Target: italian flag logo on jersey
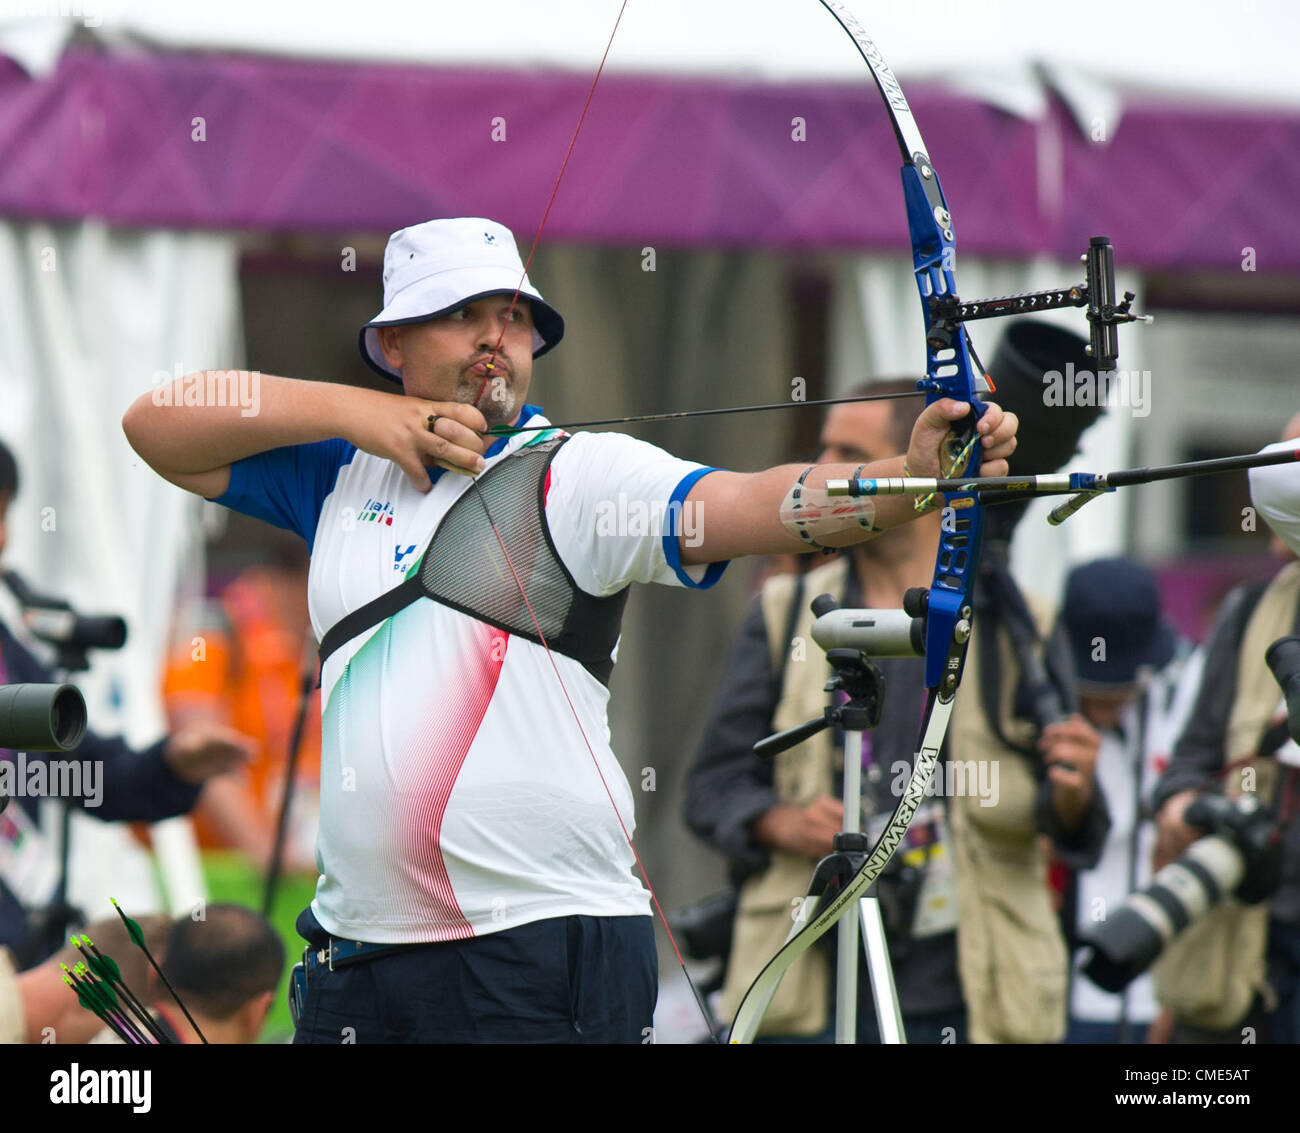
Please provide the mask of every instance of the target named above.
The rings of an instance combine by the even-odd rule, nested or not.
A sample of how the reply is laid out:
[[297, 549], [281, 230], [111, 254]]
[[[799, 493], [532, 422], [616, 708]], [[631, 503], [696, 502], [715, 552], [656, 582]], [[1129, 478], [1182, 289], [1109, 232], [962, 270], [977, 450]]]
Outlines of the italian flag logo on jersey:
[[389, 526], [393, 525], [394, 510], [390, 501], [381, 502], [368, 498], [358, 517], [358, 522], [373, 522]]

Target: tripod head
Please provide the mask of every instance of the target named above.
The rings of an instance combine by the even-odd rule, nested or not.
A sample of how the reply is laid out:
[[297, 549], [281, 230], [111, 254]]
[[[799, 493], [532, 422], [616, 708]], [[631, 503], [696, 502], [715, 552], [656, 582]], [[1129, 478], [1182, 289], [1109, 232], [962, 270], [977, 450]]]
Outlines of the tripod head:
[[[828, 705], [821, 716], [763, 739], [754, 745], [753, 750], [760, 758], [768, 759], [803, 742], [828, 727], [838, 725], [843, 731], [864, 731], [874, 728], [879, 722], [883, 708], [884, 681], [881, 673], [862, 649], [844, 648], [827, 648], [826, 656], [834, 671], [824, 687], [827, 692], [843, 692], [849, 697], [846, 703]], [[823, 594], [813, 600], [810, 607], [820, 622], [838, 610], [838, 604], [830, 594]], [[857, 614], [875, 613], [871, 611], [853, 611]], [[813, 639], [821, 641], [815, 631]]]

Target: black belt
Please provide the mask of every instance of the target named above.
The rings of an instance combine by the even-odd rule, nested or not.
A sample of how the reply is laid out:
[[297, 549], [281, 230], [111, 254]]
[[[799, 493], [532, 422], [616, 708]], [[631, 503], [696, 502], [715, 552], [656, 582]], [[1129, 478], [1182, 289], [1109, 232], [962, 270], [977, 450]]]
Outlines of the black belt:
[[329, 937], [327, 947], [319, 948], [307, 947], [303, 954], [303, 964], [307, 975], [320, 968], [332, 970], [362, 961], [374, 959], [383, 955], [427, 946], [423, 943], [411, 944], [385, 944], [336, 939]]

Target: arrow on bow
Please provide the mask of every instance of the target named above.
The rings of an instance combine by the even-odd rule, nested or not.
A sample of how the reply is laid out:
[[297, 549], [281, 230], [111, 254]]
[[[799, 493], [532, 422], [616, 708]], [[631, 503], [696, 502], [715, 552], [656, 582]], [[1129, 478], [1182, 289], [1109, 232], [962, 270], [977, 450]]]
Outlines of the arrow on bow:
[[860, 395], [803, 401], [790, 401], [755, 405], [648, 414], [596, 420], [532, 426], [516, 426], [496, 425], [487, 429], [484, 435], [506, 437], [528, 432], [552, 430], [573, 430], [615, 425], [683, 419], [687, 418], [821, 406], [911, 398], [921, 396], [925, 391], [919, 388], [912, 391]]
[[1073, 498], [1051, 511], [1048, 522], [1057, 526], [1091, 499], [1119, 488], [1167, 480], [1221, 474], [1233, 471], [1300, 462], [1300, 448], [1101, 473], [1066, 473], [1012, 477], [991, 477], [974, 480], [965, 478], [945, 479], [905, 477], [848, 480], [832, 479], [826, 482], [828, 496], [851, 496], [943, 493], [957, 493], [976, 496], [985, 506], [1047, 495], [1073, 494]]

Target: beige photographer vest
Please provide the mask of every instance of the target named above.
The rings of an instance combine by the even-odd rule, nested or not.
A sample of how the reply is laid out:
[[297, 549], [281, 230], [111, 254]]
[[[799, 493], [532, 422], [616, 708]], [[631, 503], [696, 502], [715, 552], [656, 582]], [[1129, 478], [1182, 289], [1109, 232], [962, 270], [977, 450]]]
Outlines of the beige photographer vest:
[[[1158, 1002], [1171, 1009], [1179, 1022], [1215, 1031], [1233, 1028], [1245, 1018], [1258, 993], [1270, 1009], [1276, 999], [1265, 975], [1269, 912], [1268, 901], [1249, 906], [1230, 896], [1190, 926], [1166, 948], [1152, 970]], [[1255, 753], [1276, 712], [1281, 692], [1264, 659], [1269, 644], [1293, 630], [1300, 601], [1300, 563], [1291, 563], [1268, 586], [1248, 618], [1238, 652], [1236, 692], [1225, 735], [1225, 762], [1245, 760], [1226, 775], [1222, 789], [1231, 797], [1250, 789], [1266, 802], [1274, 801], [1279, 769], [1273, 759], [1245, 758]]]

